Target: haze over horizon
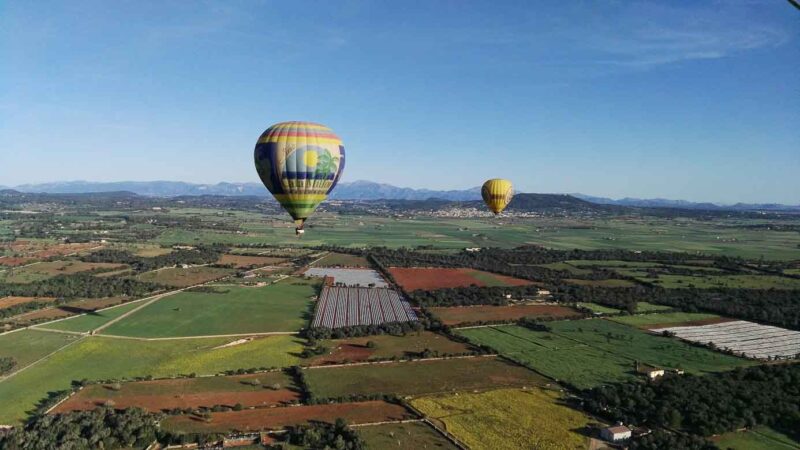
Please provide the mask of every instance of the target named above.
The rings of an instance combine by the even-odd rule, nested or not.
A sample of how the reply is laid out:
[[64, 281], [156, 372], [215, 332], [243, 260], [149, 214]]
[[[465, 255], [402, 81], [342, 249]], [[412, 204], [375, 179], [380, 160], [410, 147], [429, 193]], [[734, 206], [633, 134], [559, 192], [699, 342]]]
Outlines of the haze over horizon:
[[253, 2], [193, 3], [3, 2], [0, 11], [0, 99], [0, 185], [9, 186], [66, 180], [179, 180], [197, 183], [258, 182], [251, 155], [258, 135], [273, 122], [310, 119], [330, 126], [344, 141], [348, 158], [343, 181], [369, 180], [398, 186], [439, 190], [472, 188], [491, 176], [511, 178], [521, 192], [577, 192], [604, 197], [664, 198], [727, 203], [800, 203], [800, 99], [796, 87], [800, 26], [795, 11], [783, 1], [638, 2], [581, 4], [510, 2], [502, 10], [489, 2], [433, 2], [420, 5], [368, 2], [290, 4]]

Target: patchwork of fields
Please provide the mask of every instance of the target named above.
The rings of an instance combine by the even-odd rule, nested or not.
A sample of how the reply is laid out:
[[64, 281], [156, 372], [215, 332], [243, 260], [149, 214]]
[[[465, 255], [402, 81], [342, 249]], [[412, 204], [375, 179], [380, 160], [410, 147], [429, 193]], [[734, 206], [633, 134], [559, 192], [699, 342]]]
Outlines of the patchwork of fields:
[[328, 349], [326, 353], [312, 357], [308, 362], [314, 365], [336, 364], [346, 362], [353, 362], [366, 361], [371, 359], [398, 358], [405, 358], [420, 355], [426, 351], [436, 354], [457, 354], [469, 352], [473, 349], [470, 345], [452, 340], [442, 335], [427, 331], [423, 331], [402, 336], [381, 335], [332, 340], [322, 340], [318, 344]]
[[417, 316], [407, 301], [394, 289], [379, 288], [337, 287], [325, 286], [320, 295], [312, 325], [314, 327], [337, 328], [361, 325], [376, 325], [393, 322], [412, 322], [417, 320]]
[[432, 314], [441, 320], [443, 324], [448, 325], [470, 324], [468, 323], [501, 321], [510, 322], [523, 318], [558, 318], [563, 319], [579, 317], [580, 313], [569, 307], [554, 305], [519, 305], [501, 306], [481, 305], [479, 306], [453, 307], [433, 307], [426, 309]]

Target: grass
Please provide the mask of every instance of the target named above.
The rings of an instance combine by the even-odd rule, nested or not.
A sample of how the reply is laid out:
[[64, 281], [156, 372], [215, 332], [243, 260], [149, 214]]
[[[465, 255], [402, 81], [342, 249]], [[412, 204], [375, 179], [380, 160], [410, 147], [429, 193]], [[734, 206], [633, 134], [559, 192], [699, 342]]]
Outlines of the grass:
[[607, 314], [617, 314], [621, 312], [621, 310], [613, 308], [608, 307], [594, 303], [588, 302], [582, 302], [577, 305], [581, 307], [587, 308], [596, 313]]
[[619, 287], [632, 287], [637, 285], [629, 280], [617, 279], [589, 280], [579, 279], [564, 279], [565, 282], [577, 285], [583, 286], [606, 287], [610, 288]]
[[[24, 420], [27, 415], [48, 392], [68, 389], [72, 380], [116, 379], [150, 375], [157, 377], [164, 377], [190, 373], [205, 374], [214, 374], [230, 369], [277, 366], [284, 367], [297, 364], [297, 357], [293, 356], [302, 350], [302, 342], [291, 336], [272, 336], [225, 348], [215, 348], [230, 342], [232, 338], [213, 338], [160, 341], [144, 341], [93, 336], [84, 338], [25, 371], [24, 375], [13, 376], [0, 382], [0, 424], [11, 424]], [[57, 334], [38, 331], [37, 333]]]
[[534, 331], [518, 326], [509, 326], [466, 329], [457, 331], [475, 343], [490, 346], [506, 356], [557, 380], [562, 380], [579, 388], [587, 388], [611, 382], [624, 381], [635, 378], [634, 368], [636, 361], [660, 367], [682, 369], [690, 373], [704, 373], [730, 370], [736, 367], [752, 365], [750, 361], [714, 352], [705, 348], [695, 347], [678, 340], [649, 334], [628, 326], [601, 319], [554, 322], [548, 324], [553, 331]]
[[370, 265], [366, 258], [361, 256], [332, 252], [313, 264], [314, 267], [333, 267], [337, 266], [348, 267], [363, 267], [368, 268]]
[[479, 393], [460, 394], [456, 396], [440, 396], [415, 399], [410, 402], [428, 417], [444, 423], [447, 430], [472, 449], [566, 449], [587, 448], [588, 438], [577, 431], [586, 429], [592, 419], [580, 412], [564, 406], [558, 392], [534, 388], [529, 390], [508, 389]]
[[491, 357], [477, 357], [454, 359], [407, 362], [388, 364], [357, 365], [344, 367], [305, 369], [305, 377], [311, 392], [317, 398], [330, 398], [347, 397], [353, 395], [393, 394], [402, 395], [416, 395], [449, 392], [461, 392], [482, 389], [506, 387], [539, 386], [547, 384], [547, 380], [533, 372], [499, 358]]
[[15, 367], [10, 373], [25, 367], [43, 357], [76, 340], [77, 336], [62, 333], [58, 333], [27, 329], [0, 335], [0, 357], [11, 357], [15, 359], [16, 363]]
[[407, 423], [396, 423], [357, 427], [356, 430], [369, 449], [386, 449], [391, 448], [401, 450], [414, 450], [430, 448], [436, 448], [444, 450], [458, 450], [456, 446], [429, 425], [421, 422], [411, 422]]
[[17, 269], [12, 269], [7, 271], [4, 276], [3, 281], [7, 283], [29, 283], [47, 279], [59, 275], [68, 275], [97, 269], [110, 270], [124, 268], [124, 265], [109, 263], [90, 263], [79, 261], [66, 260], [68, 261], [57, 261], [43, 262]]
[[636, 327], [645, 327], [660, 324], [674, 324], [713, 319], [718, 319], [720, 316], [714, 314], [702, 313], [672, 312], [667, 313], [659, 313], [613, 317], [608, 319], [615, 322]]
[[150, 282], [175, 287], [187, 287], [206, 282], [232, 274], [233, 270], [229, 269], [217, 268], [202, 266], [201, 267], [179, 268], [171, 268], [161, 269], [143, 273], [136, 276], [138, 281]]
[[219, 293], [193, 292], [183, 292], [162, 298], [103, 330], [104, 334], [140, 337], [173, 337], [270, 332], [290, 332], [300, 330], [307, 322], [307, 315], [312, 303], [310, 298], [316, 294], [315, 285], [287, 280], [263, 287], [246, 287], [222, 286], [213, 288]]
[[646, 302], [637, 302], [636, 309], [636, 313], [645, 313], [663, 311], [673, 309], [673, 307], [664, 305], [659, 305]]
[[800, 279], [796, 279], [784, 277], [768, 275], [703, 275], [697, 276], [661, 274], [655, 279], [642, 276], [636, 276], [641, 280], [650, 282], [662, 287], [674, 289], [681, 288], [733, 288], [756, 289], [800, 289]]
[[713, 439], [714, 443], [721, 449], [748, 450], [767, 450], [800, 449], [800, 443], [789, 436], [773, 429], [766, 427], [759, 427], [743, 432], [731, 432], [723, 434]]
[[142, 305], [141, 301], [125, 303], [121, 305], [93, 312], [90, 312], [76, 317], [42, 325], [38, 327], [48, 329], [78, 332], [89, 332], [126, 313]]
[[[359, 361], [397, 357], [399, 358], [415, 356], [427, 349], [441, 354], [450, 353], [450, 354], [467, 352], [471, 349], [470, 345], [450, 340], [445, 336], [428, 331], [416, 332], [405, 336], [381, 335], [343, 339], [319, 341], [319, 344], [329, 349], [328, 353], [310, 358], [309, 363], [314, 364], [337, 363], [348, 361]], [[373, 342], [374, 348], [368, 348], [368, 342]]]

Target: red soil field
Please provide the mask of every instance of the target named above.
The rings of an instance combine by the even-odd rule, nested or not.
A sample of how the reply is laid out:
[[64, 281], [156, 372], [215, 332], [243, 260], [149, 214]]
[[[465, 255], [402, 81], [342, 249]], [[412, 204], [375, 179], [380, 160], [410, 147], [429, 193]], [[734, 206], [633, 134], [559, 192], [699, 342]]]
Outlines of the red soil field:
[[89, 299], [73, 301], [56, 307], [36, 310], [26, 314], [15, 316], [9, 319], [21, 324], [36, 322], [46, 319], [52, 320], [93, 311], [123, 303], [124, 298], [120, 297], [108, 297], [110, 298]]
[[37, 260], [35, 258], [19, 257], [0, 257], [0, 265], [10, 267], [16, 267], [28, 264]]
[[[214, 392], [173, 395], [124, 395], [113, 398], [113, 408], [123, 409], [131, 407], [140, 407], [153, 412], [168, 410], [175, 408], [195, 408], [203, 406], [210, 407], [217, 405], [222, 405], [232, 407], [238, 403], [246, 407], [253, 406], [275, 406], [301, 400], [299, 394], [289, 389], [271, 390], [264, 389], [260, 391], [228, 392]], [[83, 390], [53, 409], [52, 413], [59, 413], [80, 410], [91, 410], [104, 405], [106, 399], [99, 398], [92, 395], [83, 395]]]
[[431, 290], [447, 288], [466, 287], [471, 285], [488, 286], [481, 278], [488, 278], [496, 280], [492, 285], [509, 286], [519, 286], [532, 284], [530, 281], [466, 268], [389, 268], [390, 272], [398, 284], [408, 291], [419, 290]]
[[429, 308], [429, 311], [439, 318], [446, 325], [454, 325], [484, 321], [514, 321], [526, 317], [546, 317], [565, 318], [581, 316], [578, 312], [568, 307], [553, 305], [527, 305], [493, 306], [440, 307]]
[[181, 433], [224, 433], [232, 431], [252, 431], [281, 429], [287, 426], [305, 424], [312, 421], [334, 422], [338, 418], [342, 418], [350, 424], [358, 424], [388, 421], [396, 421], [414, 418], [414, 415], [402, 406], [381, 401], [367, 401], [367, 402], [264, 408], [215, 413], [211, 413], [211, 420], [207, 422], [202, 418], [186, 415], [169, 417], [161, 423], [162, 429]]
[[10, 296], [8, 297], [0, 298], [0, 309], [8, 308], [14, 306], [27, 303], [34, 302], [39, 302], [44, 303], [51, 302], [55, 300], [55, 298], [47, 297], [20, 297]]

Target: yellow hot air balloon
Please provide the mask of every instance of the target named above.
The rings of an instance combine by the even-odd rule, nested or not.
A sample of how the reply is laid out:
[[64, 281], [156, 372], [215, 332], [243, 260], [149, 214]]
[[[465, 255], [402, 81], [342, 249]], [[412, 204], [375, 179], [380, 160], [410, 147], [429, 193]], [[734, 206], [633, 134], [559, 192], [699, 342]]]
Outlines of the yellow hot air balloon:
[[254, 155], [256, 169], [261, 180], [265, 186], [295, 221], [297, 234], [303, 233], [303, 227], [306, 220], [333, 189], [340, 178], [344, 168], [345, 152], [341, 139], [329, 128], [318, 123], [293, 121], [279, 123], [271, 126], [260, 136], [255, 146]]
[[503, 179], [490, 179], [483, 184], [481, 192], [483, 200], [489, 208], [494, 214], [498, 214], [503, 211], [510, 202], [513, 196], [513, 185], [509, 180]]

